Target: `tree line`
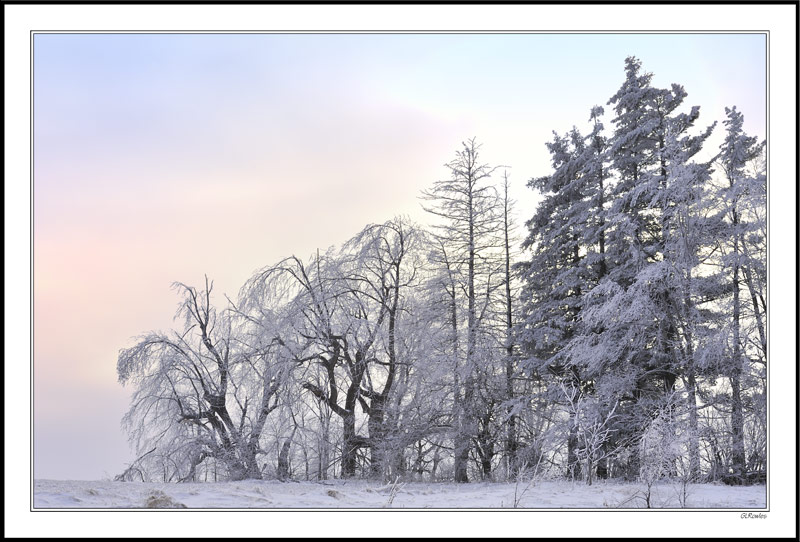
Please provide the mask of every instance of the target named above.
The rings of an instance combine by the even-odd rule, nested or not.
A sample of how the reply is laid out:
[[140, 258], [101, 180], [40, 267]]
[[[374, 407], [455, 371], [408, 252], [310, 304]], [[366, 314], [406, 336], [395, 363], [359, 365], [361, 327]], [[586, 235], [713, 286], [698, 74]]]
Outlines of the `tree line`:
[[420, 196], [432, 223], [424, 227], [402, 216], [367, 226], [343, 245], [302, 258], [293, 256], [257, 271], [237, 294], [220, 305], [208, 278], [200, 288], [176, 282], [180, 300], [176, 329], [139, 336], [135, 345], [120, 351], [117, 366], [120, 383], [134, 388], [130, 408], [123, 421], [138, 456], [118, 480], [208, 481], [263, 478], [324, 480], [333, 477], [466, 481], [511, 479], [523, 475], [564, 477], [589, 483], [598, 478], [636, 479], [651, 483], [665, 477], [745, 483], [759, 480], [766, 468], [766, 204], [765, 143], [743, 133], [743, 115], [734, 107], [725, 110], [723, 144], [709, 153], [706, 142], [717, 126], [698, 127], [699, 107], [683, 107], [687, 93], [680, 84], [656, 89], [636, 57], [628, 57], [622, 86], [607, 102], [612, 127], [606, 131], [604, 107], [591, 106], [585, 134], [575, 128], [548, 141], [552, 172], [527, 184], [543, 198], [518, 241], [507, 168], [483, 163], [476, 139], [465, 140], [446, 167], [448, 174]]

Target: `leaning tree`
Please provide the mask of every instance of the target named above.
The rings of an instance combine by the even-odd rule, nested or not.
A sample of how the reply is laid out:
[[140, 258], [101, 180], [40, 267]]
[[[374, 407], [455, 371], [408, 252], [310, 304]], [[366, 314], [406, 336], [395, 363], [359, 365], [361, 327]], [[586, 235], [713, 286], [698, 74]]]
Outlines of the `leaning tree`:
[[230, 308], [219, 312], [212, 304], [213, 283], [206, 280], [203, 291], [178, 282], [173, 287], [183, 295], [176, 317], [182, 319], [182, 327], [170, 332], [151, 332], [142, 336], [134, 346], [120, 350], [117, 367], [119, 382], [134, 387], [131, 406], [123, 422], [138, 453], [153, 450], [142, 457], [140, 471], [161, 470], [165, 480], [189, 481], [195, 478], [198, 466], [208, 459], [227, 477], [234, 480], [261, 477], [259, 458], [264, 452], [261, 440], [267, 417], [277, 408], [282, 384], [290, 371], [285, 349], [278, 341], [263, 342], [262, 335], [253, 335], [249, 330], [248, 322], [240, 318]]

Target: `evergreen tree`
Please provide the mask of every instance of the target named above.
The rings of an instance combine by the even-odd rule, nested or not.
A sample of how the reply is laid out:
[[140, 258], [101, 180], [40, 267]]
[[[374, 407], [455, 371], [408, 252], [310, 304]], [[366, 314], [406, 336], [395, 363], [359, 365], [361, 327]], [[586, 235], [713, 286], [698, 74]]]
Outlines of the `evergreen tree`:
[[731, 312], [731, 353], [729, 366], [725, 368], [725, 374], [729, 378], [731, 389], [731, 433], [732, 443], [731, 464], [733, 479], [740, 483], [745, 480], [746, 468], [744, 425], [744, 388], [743, 377], [749, 364], [746, 357], [748, 346], [742, 335], [744, 325], [742, 293], [744, 276], [752, 302], [752, 313], [759, 336], [755, 351], [766, 357], [766, 339], [764, 327], [764, 315], [766, 307], [761, 302], [764, 298], [756, 287], [756, 277], [763, 276], [761, 271], [763, 264], [758, 258], [752, 258], [747, 239], [758, 244], [758, 215], [746, 216], [747, 200], [754, 195], [758, 198], [760, 180], [759, 176], [748, 175], [747, 166], [759, 157], [764, 146], [754, 137], [747, 136], [743, 130], [743, 115], [734, 108], [726, 108], [726, 137], [721, 147], [718, 159], [727, 181], [724, 193], [730, 229], [727, 238], [729, 242], [729, 252], [724, 262], [731, 275], [732, 289]]
[[[547, 373], [587, 392], [591, 386], [582, 367], [564, 357], [564, 348], [580, 331], [580, 315], [584, 299], [583, 294], [591, 289], [606, 272], [604, 228], [607, 169], [605, 163], [605, 143], [599, 118], [604, 110], [595, 106], [589, 116], [594, 125], [591, 134], [585, 139], [576, 128], [562, 136], [555, 134], [552, 142], [547, 144], [552, 158], [553, 173], [549, 176], [531, 180], [528, 185], [545, 195], [533, 218], [528, 221], [529, 234], [522, 247], [532, 249], [532, 259], [519, 266], [524, 283], [521, 321], [518, 334], [527, 357], [526, 368], [533, 373]], [[579, 475], [577, 424], [571, 422], [567, 437], [568, 458], [567, 469], [571, 476]], [[552, 386], [556, 397], [565, 400], [561, 395], [562, 385]]]

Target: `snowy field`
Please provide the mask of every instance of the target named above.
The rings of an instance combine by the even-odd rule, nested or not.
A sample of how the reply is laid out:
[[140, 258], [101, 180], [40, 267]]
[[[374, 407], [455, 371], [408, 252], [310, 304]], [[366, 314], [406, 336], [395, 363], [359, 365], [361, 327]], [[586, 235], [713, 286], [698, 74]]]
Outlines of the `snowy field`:
[[[542, 481], [531, 485], [508, 483], [401, 483], [394, 485], [365, 480], [313, 482], [244, 481], [236, 482], [167, 484], [100, 481], [78, 481], [36, 480], [34, 488], [34, 508], [183, 508], [206, 509], [251, 508], [416, 508], [420, 509], [471, 508], [520, 508], [541, 509], [564, 508], [645, 508], [642, 485], [600, 481], [592, 486], [561, 481]], [[689, 485], [686, 508], [716, 509], [766, 508], [766, 489], [764, 485], [739, 487], [711, 484]], [[651, 502], [654, 508], [680, 508], [678, 484], [665, 483], [653, 488]]]

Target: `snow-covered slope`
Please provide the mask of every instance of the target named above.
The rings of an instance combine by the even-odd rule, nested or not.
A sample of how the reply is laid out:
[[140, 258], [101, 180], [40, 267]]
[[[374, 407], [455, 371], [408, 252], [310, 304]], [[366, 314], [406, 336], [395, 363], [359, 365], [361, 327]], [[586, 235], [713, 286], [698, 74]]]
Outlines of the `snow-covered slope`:
[[[362, 480], [314, 482], [297, 482], [257, 481], [171, 484], [98, 481], [76, 481], [36, 480], [34, 487], [34, 508], [189, 508], [198, 509], [237, 508], [515, 508], [594, 508], [643, 508], [642, 487], [636, 484], [598, 482], [592, 486], [560, 481], [546, 481], [533, 484], [493, 483], [401, 483], [394, 485]], [[766, 489], [763, 485], [742, 487], [708, 484], [689, 485], [687, 508], [722, 508], [741, 509], [766, 508]], [[680, 508], [678, 484], [664, 483], [654, 488], [651, 503], [657, 508]]]

